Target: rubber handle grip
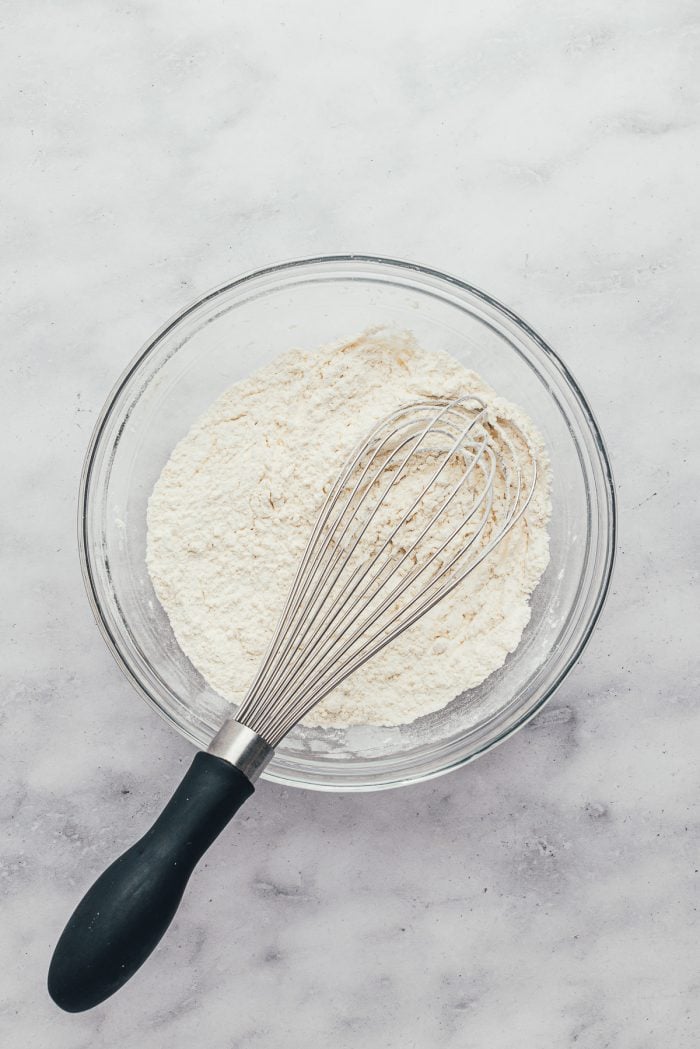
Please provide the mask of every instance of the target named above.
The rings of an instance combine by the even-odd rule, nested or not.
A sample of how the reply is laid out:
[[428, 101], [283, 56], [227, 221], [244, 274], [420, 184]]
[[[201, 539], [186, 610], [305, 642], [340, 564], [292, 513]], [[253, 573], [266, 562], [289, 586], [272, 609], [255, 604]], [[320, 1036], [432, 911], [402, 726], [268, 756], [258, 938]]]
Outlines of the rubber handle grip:
[[99, 877], [78, 905], [56, 945], [48, 973], [48, 991], [55, 1003], [68, 1012], [82, 1012], [99, 1004], [123, 986], [154, 950], [174, 917], [191, 873], [201, 857], [254, 789], [248, 778], [230, 763], [213, 755], [199, 752], [173, 796], [151, 829]]

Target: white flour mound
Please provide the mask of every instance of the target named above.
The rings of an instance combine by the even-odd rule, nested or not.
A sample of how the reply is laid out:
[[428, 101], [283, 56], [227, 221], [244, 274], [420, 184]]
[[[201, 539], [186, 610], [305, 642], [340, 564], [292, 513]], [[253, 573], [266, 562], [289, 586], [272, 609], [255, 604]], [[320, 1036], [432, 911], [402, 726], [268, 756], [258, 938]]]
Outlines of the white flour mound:
[[410, 334], [377, 329], [366, 332], [353, 341], [314, 352], [293, 351], [226, 391], [178, 444], [154, 488], [148, 507], [147, 565], [156, 591], [182, 649], [214, 690], [236, 704], [242, 700], [272, 634], [323, 499], [349, 452], [384, 416], [406, 402], [433, 396], [451, 398], [473, 393], [524, 430], [538, 459], [539, 481], [528, 510], [509, 535], [471, 576], [417, 623], [357, 671], [307, 715], [304, 723], [331, 726], [358, 724], [400, 725], [444, 706], [462, 692], [483, 682], [517, 646], [530, 616], [529, 597], [548, 563], [549, 465], [541, 436], [527, 417], [449, 355], [421, 350]]

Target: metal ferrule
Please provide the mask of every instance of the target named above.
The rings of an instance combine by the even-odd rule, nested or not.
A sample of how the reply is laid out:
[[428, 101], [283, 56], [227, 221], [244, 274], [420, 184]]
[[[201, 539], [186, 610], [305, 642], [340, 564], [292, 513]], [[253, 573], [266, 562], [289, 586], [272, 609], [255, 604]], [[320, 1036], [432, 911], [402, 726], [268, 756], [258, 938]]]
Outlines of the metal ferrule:
[[225, 722], [208, 747], [208, 752], [227, 761], [239, 769], [251, 783], [255, 782], [273, 756], [274, 750], [261, 736], [246, 726], [230, 718]]

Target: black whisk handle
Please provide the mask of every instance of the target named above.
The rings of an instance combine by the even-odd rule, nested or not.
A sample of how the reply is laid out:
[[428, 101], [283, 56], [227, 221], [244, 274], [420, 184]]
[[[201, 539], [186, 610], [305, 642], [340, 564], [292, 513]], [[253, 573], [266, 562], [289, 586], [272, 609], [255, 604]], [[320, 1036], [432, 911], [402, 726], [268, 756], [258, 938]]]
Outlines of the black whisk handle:
[[169, 803], [149, 831], [102, 874], [79, 903], [57, 943], [49, 969], [48, 990], [55, 1003], [68, 1012], [84, 1011], [98, 1005], [125, 984], [151, 954], [173, 919], [190, 876], [200, 858], [255, 789], [247, 777], [228, 761], [209, 753], [198, 753]]

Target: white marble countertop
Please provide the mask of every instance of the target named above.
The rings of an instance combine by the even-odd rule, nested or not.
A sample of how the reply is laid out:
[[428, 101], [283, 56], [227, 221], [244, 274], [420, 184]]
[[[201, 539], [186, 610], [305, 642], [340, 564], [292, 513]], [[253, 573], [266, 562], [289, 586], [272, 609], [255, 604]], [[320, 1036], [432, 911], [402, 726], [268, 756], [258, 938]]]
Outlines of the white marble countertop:
[[[114, 3], [8, 4], [3, 13], [3, 309], [2, 704], [0, 1043], [7, 1049], [362, 1047], [530, 1049], [691, 1049], [700, 1023], [698, 929], [698, 458], [699, 88], [700, 14], [695, 0], [646, 0], [638, 4], [525, 2], [395, 3]], [[145, 338], [167, 317], [200, 292], [238, 272], [288, 257], [352, 250], [410, 258], [462, 276], [518, 310], [564, 356], [597, 411], [616, 468], [621, 512], [619, 558], [610, 601], [584, 657], [542, 715], [508, 743], [457, 774], [412, 789], [367, 796], [325, 796], [262, 785], [234, 832], [216, 842], [157, 957], [116, 999], [86, 1015], [59, 1013], [45, 994], [46, 965], [61, 926], [87, 883], [153, 816], [191, 758], [191, 748], [140, 702], [113, 663], [92, 621], [79, 572], [75, 534], [77, 482], [92, 423], [115, 377]]]

